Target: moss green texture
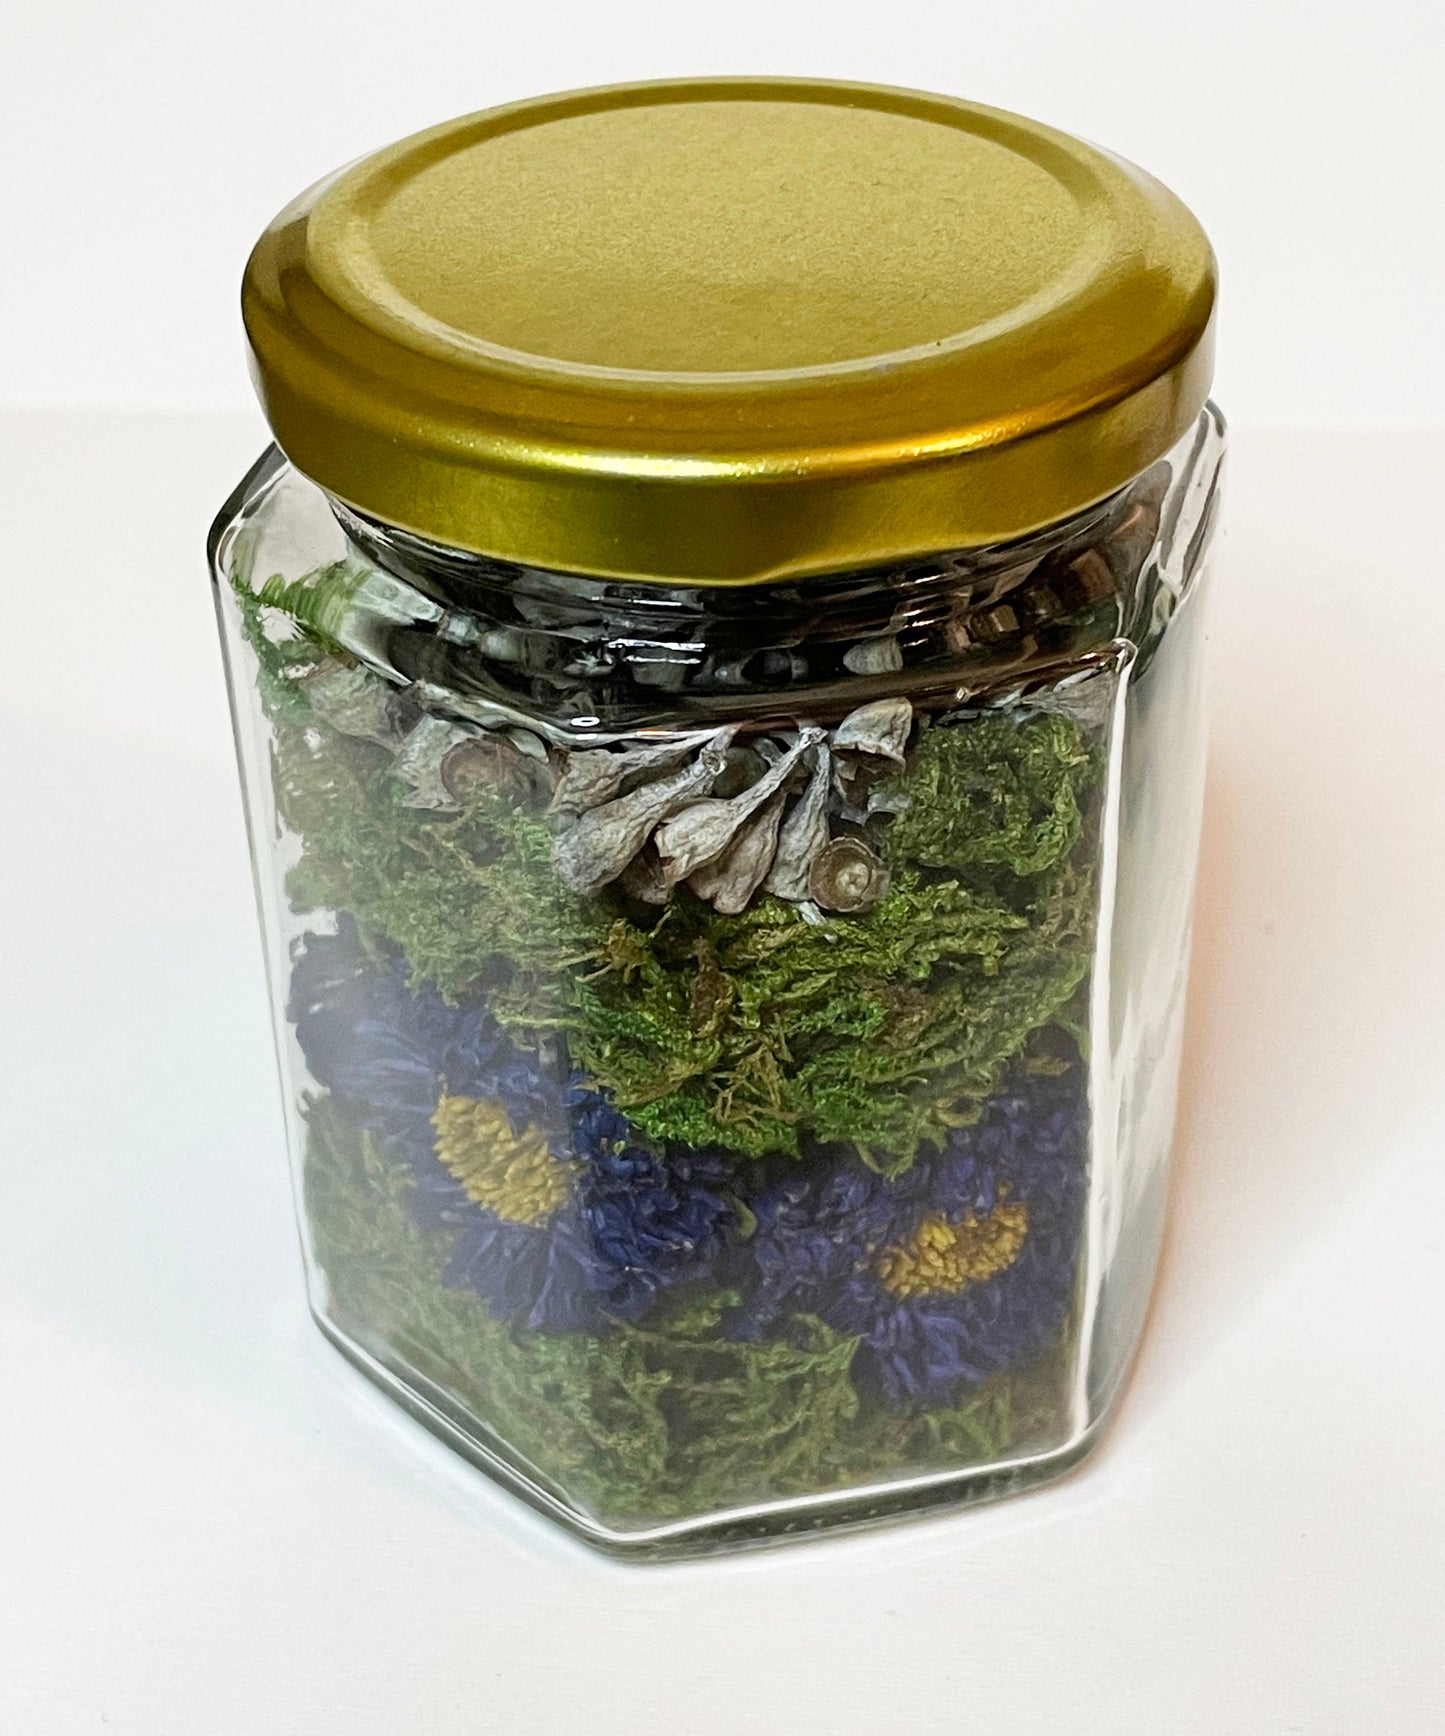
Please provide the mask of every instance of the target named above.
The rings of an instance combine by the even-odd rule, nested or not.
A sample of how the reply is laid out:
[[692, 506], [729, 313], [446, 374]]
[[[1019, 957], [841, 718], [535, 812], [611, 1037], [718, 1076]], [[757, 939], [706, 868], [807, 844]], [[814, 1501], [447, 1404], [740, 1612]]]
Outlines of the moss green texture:
[[717, 1336], [718, 1321], [733, 1299], [727, 1292], [679, 1293], [643, 1327], [619, 1327], [606, 1335], [530, 1333], [499, 1323], [478, 1296], [442, 1283], [449, 1238], [417, 1227], [407, 1206], [411, 1180], [404, 1167], [388, 1161], [329, 1097], [309, 1104], [304, 1192], [313, 1245], [339, 1324], [353, 1323], [492, 1429], [518, 1455], [598, 1521], [632, 1529], [747, 1504], [864, 1485], [905, 1474], [964, 1469], [1055, 1445], [1068, 1341], [1034, 1364], [982, 1385], [962, 1405], [904, 1418], [861, 1402], [848, 1375], [856, 1343], [816, 1321], [799, 1322], [804, 1344], [743, 1344]]

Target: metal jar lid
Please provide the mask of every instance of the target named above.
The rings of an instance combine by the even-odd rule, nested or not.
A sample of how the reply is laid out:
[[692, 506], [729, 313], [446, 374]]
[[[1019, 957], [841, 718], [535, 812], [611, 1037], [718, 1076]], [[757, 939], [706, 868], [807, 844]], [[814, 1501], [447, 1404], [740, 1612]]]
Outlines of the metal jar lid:
[[1152, 177], [1100, 150], [1027, 119], [959, 100], [878, 86], [727, 78], [610, 87], [523, 102], [443, 124], [360, 161], [289, 206], [259, 240], [246, 271], [242, 305], [260, 392], [278, 443], [301, 472], [357, 510], [442, 543], [548, 568], [674, 583], [749, 583], [1015, 538], [1103, 498], [1166, 452], [1200, 412], [1211, 380], [1215, 267], [1207, 239], [1187, 209]]

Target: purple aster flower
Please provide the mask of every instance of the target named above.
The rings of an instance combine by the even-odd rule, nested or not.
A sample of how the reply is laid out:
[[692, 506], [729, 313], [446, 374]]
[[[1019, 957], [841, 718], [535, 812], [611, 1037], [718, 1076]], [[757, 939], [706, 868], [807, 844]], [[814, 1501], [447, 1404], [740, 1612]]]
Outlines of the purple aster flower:
[[370, 1132], [399, 1132], [431, 1121], [441, 1084], [456, 1092], [503, 1100], [513, 1121], [557, 1122], [560, 1084], [567, 1074], [553, 1056], [520, 1052], [485, 1009], [451, 1007], [430, 984], [409, 985], [407, 964], [398, 949], [384, 943], [368, 943], [351, 917], [342, 915], [335, 935], [308, 934], [294, 951], [288, 1014], [312, 1077], [352, 1105]]
[[555, 1045], [527, 1054], [481, 1008], [448, 1006], [430, 985], [409, 986], [404, 958], [394, 948], [366, 943], [353, 921], [343, 916], [335, 936], [309, 935], [295, 952], [289, 1013], [309, 1069], [414, 1176], [413, 1211], [420, 1224], [453, 1232], [445, 1278], [482, 1294], [500, 1317], [536, 1328], [569, 1330], [640, 1319], [665, 1289], [707, 1274], [722, 1254], [738, 1219], [721, 1156], [650, 1146], [599, 1092], [573, 1077]]
[[1087, 1100], [1085, 1070], [1078, 1064], [1062, 1076], [1025, 1077], [990, 1100], [977, 1124], [954, 1131], [942, 1148], [925, 1147], [910, 1170], [891, 1182], [838, 1151], [819, 1153], [752, 1202], [759, 1223], [749, 1251], [756, 1279], [730, 1325], [736, 1336], [753, 1339], [786, 1333], [789, 1316], [806, 1312], [859, 1339], [853, 1378], [898, 1410], [938, 1405], [977, 1381], [1042, 1349], [1059, 1333], [1073, 1300], [1087, 1179]]

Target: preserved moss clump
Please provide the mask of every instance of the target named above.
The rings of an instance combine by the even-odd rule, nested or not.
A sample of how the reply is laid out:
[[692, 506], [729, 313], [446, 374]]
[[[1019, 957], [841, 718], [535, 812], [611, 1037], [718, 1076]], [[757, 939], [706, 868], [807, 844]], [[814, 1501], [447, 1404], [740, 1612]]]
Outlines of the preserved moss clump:
[[551, 834], [543, 819], [504, 792], [480, 788], [470, 796], [464, 813], [438, 814], [406, 805], [407, 788], [392, 776], [385, 750], [313, 724], [277, 728], [272, 775], [280, 817], [304, 839], [303, 855], [288, 876], [288, 889], [298, 909], [342, 909], [401, 946], [417, 979], [432, 983], [449, 999], [484, 993], [499, 1019], [547, 1028], [567, 1023], [574, 998], [573, 975], [598, 956], [608, 925], [608, 912], [571, 894], [558, 880], [550, 864]]
[[864, 916], [813, 923], [779, 900], [764, 899], [737, 918], [719, 918], [699, 904], [680, 900], [649, 930], [619, 918], [606, 937], [597, 969], [577, 981], [578, 1017], [568, 1036], [578, 1062], [611, 1088], [620, 1106], [654, 1137], [723, 1144], [750, 1156], [798, 1152], [804, 1139], [855, 1143], [880, 1167], [906, 1168], [919, 1144], [970, 1118], [1029, 1036], [1065, 1009], [1089, 968], [1092, 889], [1088, 874], [1071, 870], [1012, 889], [1012, 899], [913, 871], [899, 872], [889, 893]]
[[1036, 715], [1021, 721], [1008, 713], [982, 713], [963, 727], [927, 727], [921, 730], [904, 780], [896, 788], [908, 803], [889, 829], [888, 852], [893, 861], [956, 871], [993, 867], [1026, 878], [1055, 868], [1078, 844], [1083, 828], [1083, 811], [1098, 768], [1076, 723], [1063, 715]]

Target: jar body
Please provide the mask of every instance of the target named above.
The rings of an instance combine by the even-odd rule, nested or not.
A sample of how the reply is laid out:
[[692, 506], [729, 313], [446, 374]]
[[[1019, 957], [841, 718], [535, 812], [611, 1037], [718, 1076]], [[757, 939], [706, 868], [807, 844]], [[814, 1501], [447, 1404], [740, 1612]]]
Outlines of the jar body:
[[342, 510], [270, 453], [217, 520], [211, 551], [251, 831], [313, 1311], [332, 1339], [415, 1415], [518, 1492], [594, 1544], [636, 1554], [684, 1553], [982, 1498], [1059, 1474], [1084, 1452], [1116, 1397], [1143, 1323], [1162, 1225], [1203, 771], [1202, 589], [1217, 495], [1223, 428], [1211, 407], [1180, 446], [1116, 497], [1022, 542], [868, 572], [741, 589], [629, 585], [504, 565], [417, 541]]

